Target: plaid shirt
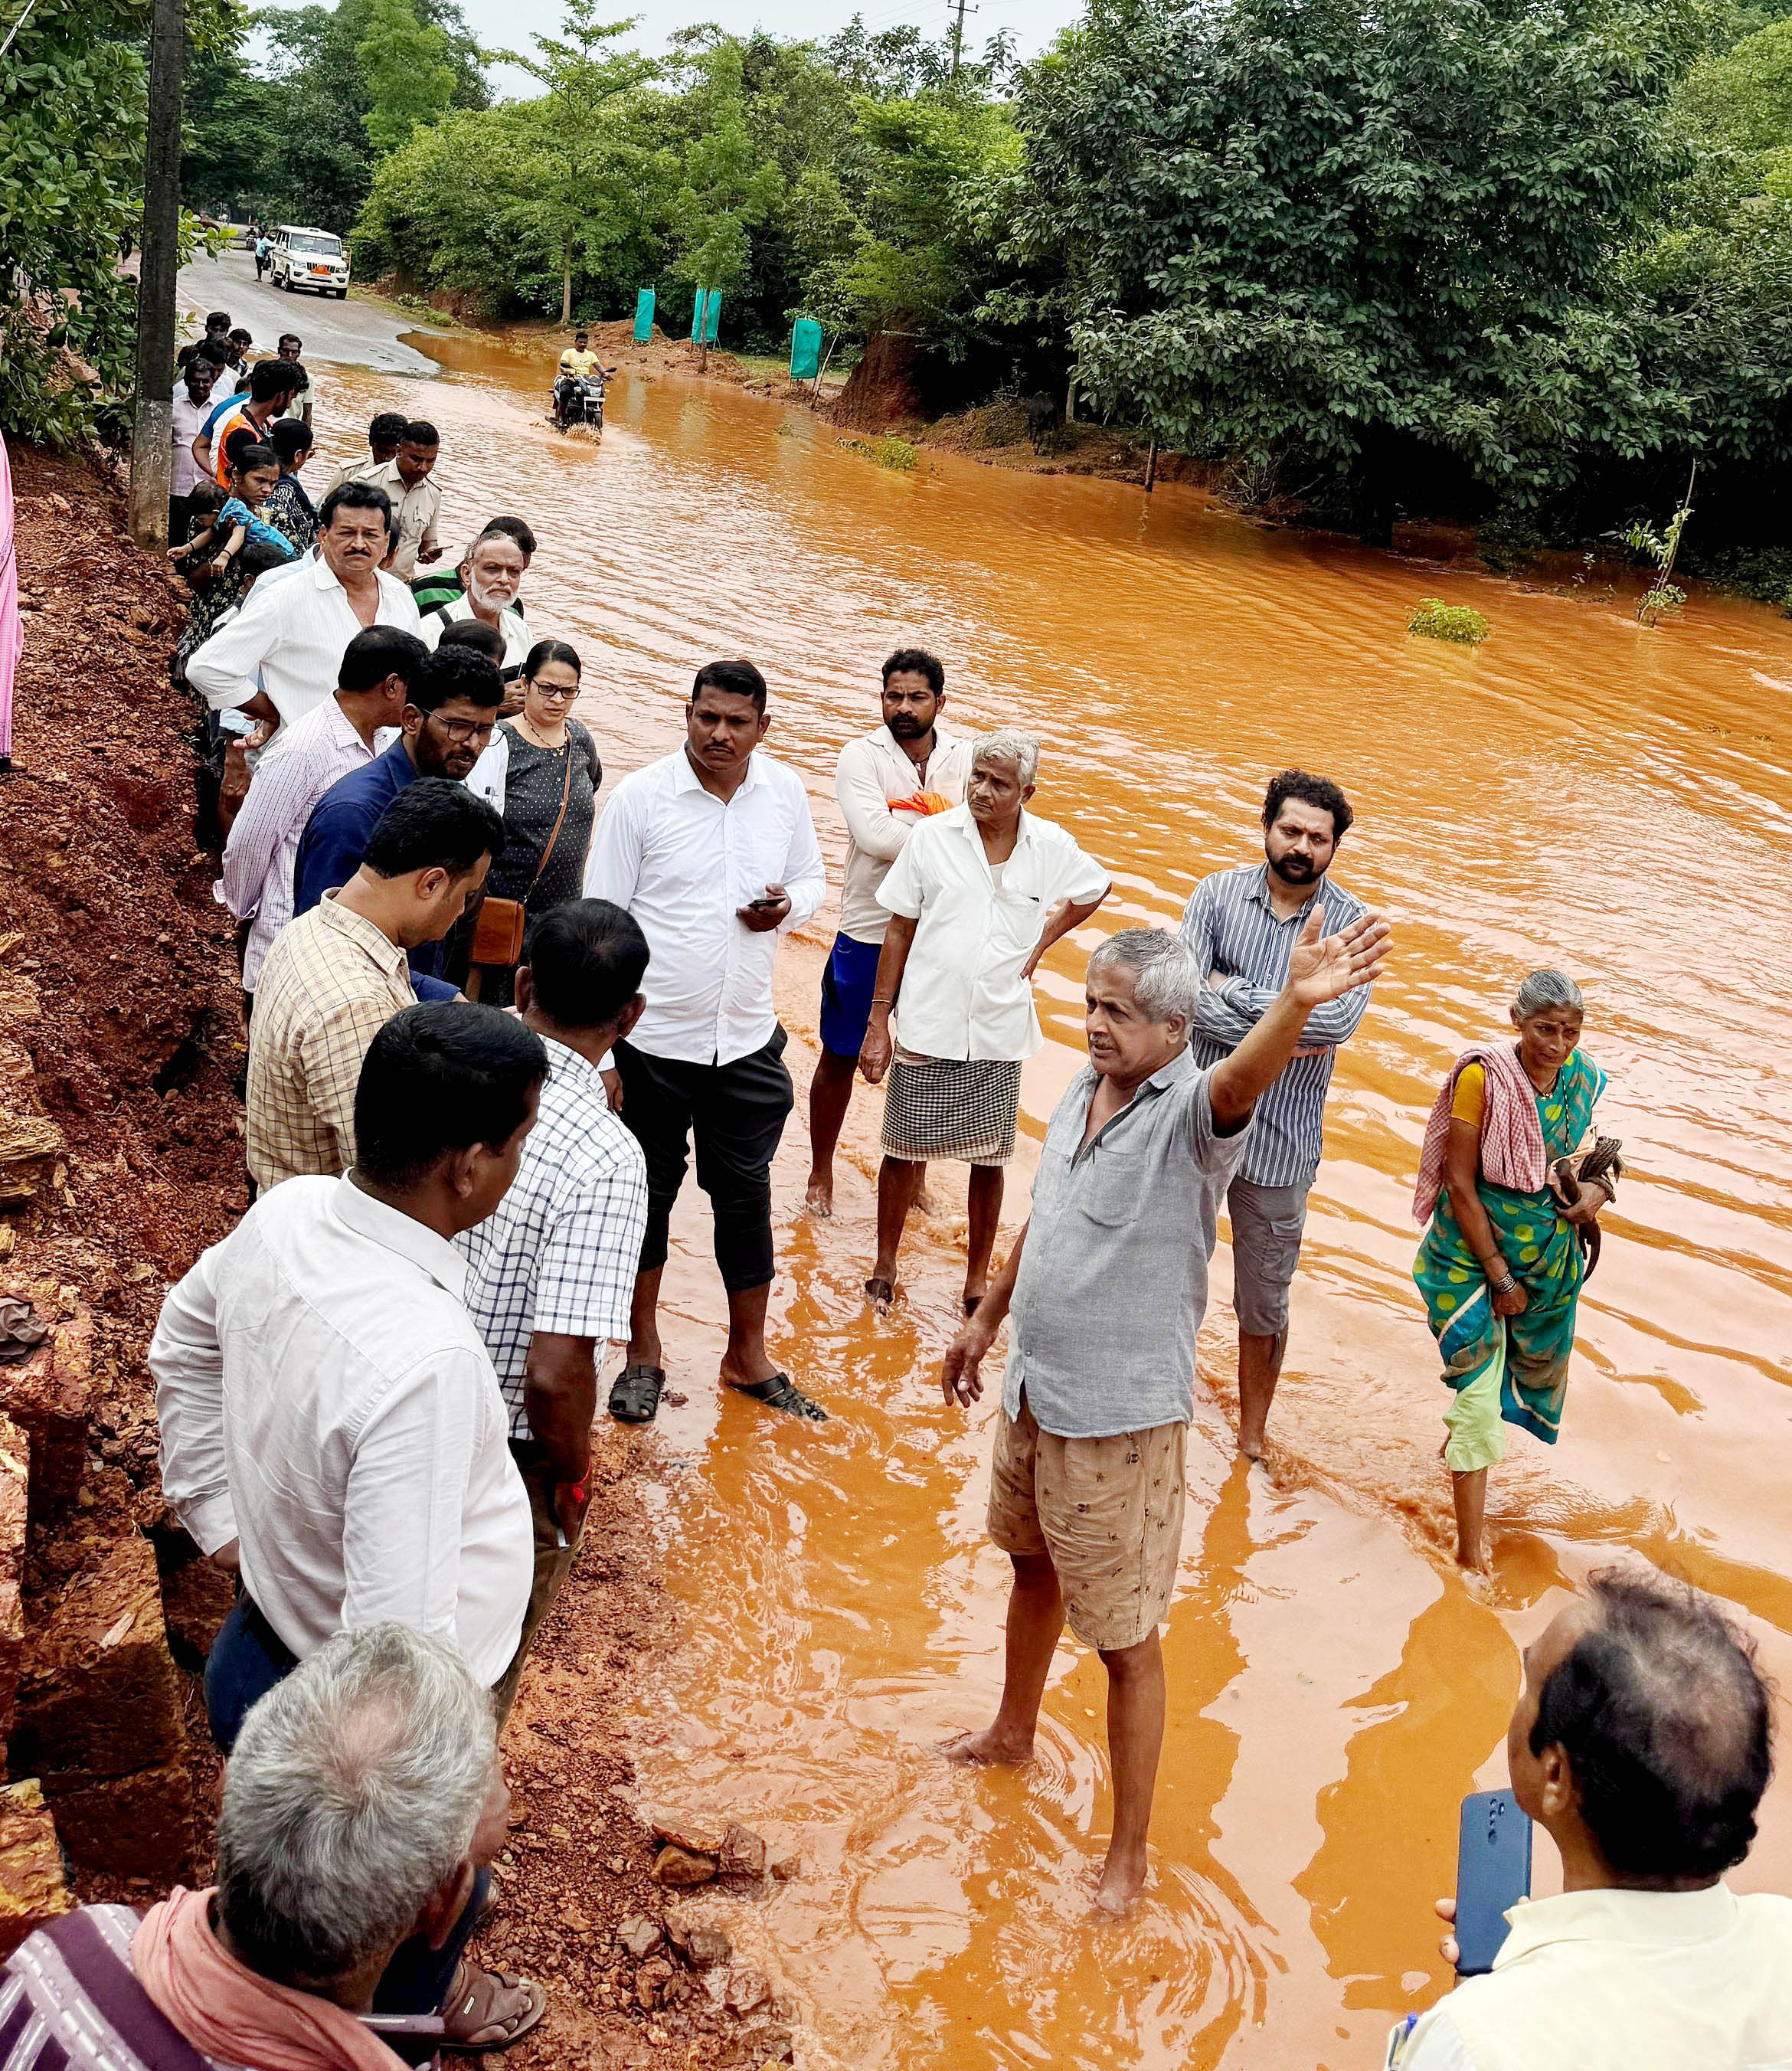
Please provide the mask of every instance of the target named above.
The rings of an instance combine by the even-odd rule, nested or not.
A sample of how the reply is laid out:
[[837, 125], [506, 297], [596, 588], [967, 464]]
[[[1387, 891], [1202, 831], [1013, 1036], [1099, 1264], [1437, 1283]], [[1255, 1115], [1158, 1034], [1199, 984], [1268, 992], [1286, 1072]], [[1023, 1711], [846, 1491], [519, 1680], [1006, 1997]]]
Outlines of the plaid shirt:
[[570, 1048], [546, 1037], [551, 1072], [515, 1180], [492, 1216], [456, 1241], [468, 1261], [467, 1307], [489, 1350], [511, 1417], [513, 1441], [531, 1436], [523, 1401], [530, 1342], [537, 1331], [596, 1340], [625, 1342], [648, 1208], [646, 1164], [639, 1144], [611, 1109], [599, 1069]]
[[277, 937], [260, 970], [251, 1026], [247, 1089], [247, 1158], [251, 1173], [264, 1191], [297, 1174], [336, 1175], [355, 1163], [354, 1100], [362, 1064], [375, 1033], [393, 1014], [416, 1003], [404, 952], [371, 921], [340, 906], [331, 893], [320, 904], [289, 924]]

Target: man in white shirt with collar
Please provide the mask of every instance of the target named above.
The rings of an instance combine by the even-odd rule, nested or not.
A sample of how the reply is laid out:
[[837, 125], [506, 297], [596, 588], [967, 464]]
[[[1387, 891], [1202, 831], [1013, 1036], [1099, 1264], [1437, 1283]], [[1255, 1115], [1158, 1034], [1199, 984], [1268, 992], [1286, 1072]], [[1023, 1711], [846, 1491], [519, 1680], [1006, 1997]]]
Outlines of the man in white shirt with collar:
[[392, 509], [383, 490], [371, 482], [351, 482], [330, 492], [319, 512], [318, 561], [274, 586], [256, 585], [241, 613], [220, 626], [187, 660], [187, 680], [215, 711], [238, 707], [277, 725], [294, 722], [331, 695], [344, 649], [356, 633], [375, 624], [395, 625], [414, 634], [419, 630], [419, 613], [408, 586], [379, 568], [388, 549]]
[[[1547, 1830], [1561, 1855], [1564, 1892], [1511, 1909], [1509, 1930], [1487, 1974], [1468, 1977], [1391, 2046], [1388, 2061], [1402, 2071], [1774, 2071], [1792, 2063], [1792, 1898], [1733, 1893], [1722, 1875], [1743, 1861], [1757, 1835], [1755, 1814], [1771, 1774], [1772, 1698], [1749, 1642], [1707, 1597], [1651, 1573], [1605, 1571], [1526, 1649], [1524, 1681], [1507, 1737], [1511, 1790], [1519, 1807]], [[1461, 1952], [1451, 1937], [1441, 1953], [1454, 1965]], [[1437, 1910], [1454, 1922], [1457, 1905], [1445, 1900]]]
[[815, 1419], [824, 1415], [776, 1367], [765, 1349], [765, 1322], [773, 1265], [769, 1168], [794, 1099], [772, 994], [777, 938], [809, 918], [826, 892], [823, 864], [802, 779], [758, 748], [769, 725], [765, 679], [750, 662], [716, 661], [699, 670], [687, 711], [687, 740], [675, 753], [634, 773], [617, 786], [597, 826], [584, 884], [587, 896], [606, 899], [635, 917], [651, 949], [644, 1013], [629, 1038], [615, 1046], [625, 1123], [641, 1142], [648, 1169], [650, 1208], [633, 1305], [628, 1365], [617, 1384], [621, 1413], [642, 1422], [652, 1417], [666, 1379], [656, 1317], [671, 1209], [683, 1183], [694, 1133], [699, 1184], [711, 1198], [716, 1254], [728, 1298], [729, 1334], [720, 1372], [722, 1383], [777, 1409]]
[[[298, 1177], [261, 1196], [229, 1237], [208, 1251], [166, 1299], [148, 1358], [157, 1386], [162, 1483], [170, 1505], [204, 1553], [240, 1573], [243, 1589], [207, 1659], [204, 1691], [211, 1731], [227, 1753], [254, 1702], [337, 1633], [392, 1621], [455, 1642], [482, 1684], [495, 1685], [515, 1651], [531, 1584], [530, 1503], [506, 1442], [509, 1419], [490, 1357], [465, 1305], [465, 1266], [452, 1240], [492, 1213], [515, 1179], [548, 1067], [541, 1040], [499, 1011], [461, 1003], [410, 1007], [386, 1023], [367, 1051], [356, 1098], [357, 1164], [342, 1178]], [[501, 2045], [540, 2018], [539, 1989], [462, 1962], [449, 1979], [435, 1979], [450, 2046]]]
[[871, 1085], [888, 1077], [878, 1193], [877, 1256], [865, 1291], [880, 1314], [893, 1306], [897, 1257], [905, 1220], [928, 1161], [952, 1159], [970, 1165], [964, 1313], [973, 1314], [983, 1296], [1015, 1132], [1021, 1067], [1044, 1043], [1031, 999], [1031, 978], [1053, 943], [1093, 915], [1112, 888], [1109, 874], [1060, 827], [1023, 810], [1035, 792], [1040, 747], [1033, 736], [1005, 728], [974, 742], [966, 803], [917, 826], [876, 894], [889, 916], [859, 1066]]
[[408, 584], [420, 561], [428, 565], [440, 559], [442, 551], [438, 535], [441, 498], [440, 485], [432, 478], [439, 455], [440, 437], [436, 427], [423, 420], [406, 423], [396, 455], [390, 461], [367, 468], [358, 478], [385, 490], [398, 520], [398, 542], [391, 562], [391, 573]]
[[882, 726], [844, 744], [838, 759], [835, 789], [849, 836], [839, 929], [822, 982], [819, 1032], [821, 1051], [810, 1089], [811, 1167], [806, 1195], [810, 1212], [823, 1218], [832, 1215], [834, 1154], [849, 1105], [859, 1053], [868, 1026], [879, 958], [889, 915], [877, 900], [878, 890], [909, 836], [924, 819], [962, 802], [969, 774], [970, 742], [941, 728], [937, 718], [945, 700], [944, 666], [934, 655], [917, 648], [895, 651], [883, 665]]

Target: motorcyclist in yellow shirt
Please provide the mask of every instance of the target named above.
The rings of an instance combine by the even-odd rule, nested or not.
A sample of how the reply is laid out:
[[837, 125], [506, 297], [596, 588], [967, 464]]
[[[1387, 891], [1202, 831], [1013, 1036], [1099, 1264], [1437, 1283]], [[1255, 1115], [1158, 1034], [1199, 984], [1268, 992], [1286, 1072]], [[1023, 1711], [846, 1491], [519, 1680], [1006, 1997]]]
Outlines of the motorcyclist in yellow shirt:
[[561, 354], [554, 392], [554, 402], [557, 420], [564, 430], [581, 384], [594, 383], [601, 407], [605, 381], [617, 371], [603, 366], [599, 355], [588, 349], [589, 332], [582, 329], [575, 332], [573, 345]]

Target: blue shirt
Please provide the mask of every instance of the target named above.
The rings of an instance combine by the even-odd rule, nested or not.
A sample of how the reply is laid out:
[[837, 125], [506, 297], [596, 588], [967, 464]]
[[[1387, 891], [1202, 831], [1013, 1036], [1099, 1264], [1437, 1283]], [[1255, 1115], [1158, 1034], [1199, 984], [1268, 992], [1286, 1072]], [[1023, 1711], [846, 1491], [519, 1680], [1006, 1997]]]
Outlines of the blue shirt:
[[[1201, 984], [1191, 1047], [1197, 1064], [1209, 1068], [1236, 1047], [1278, 995], [1286, 981], [1291, 953], [1317, 901], [1322, 910], [1322, 934], [1329, 937], [1347, 927], [1366, 911], [1361, 902], [1326, 878], [1289, 920], [1277, 919], [1269, 902], [1266, 863], [1212, 875], [1198, 884], [1184, 912], [1179, 933], [1194, 958]], [[1324, 1105], [1339, 1046], [1353, 1034], [1369, 1003], [1370, 988], [1356, 989], [1315, 1010], [1307, 1019], [1302, 1042], [1318, 1048], [1318, 1055], [1292, 1060], [1259, 1101], [1241, 1176], [1253, 1184], [1310, 1187], [1322, 1154]], [[1210, 972], [1222, 980], [1217, 989], [1205, 983]]]
[[219, 515], [217, 526], [219, 531], [227, 535], [240, 525], [246, 528], [248, 539], [262, 546], [277, 551], [289, 560], [294, 557], [293, 543], [281, 533], [256, 515], [241, 498], [233, 495], [228, 498]]
[[[294, 864], [294, 917], [311, 910], [328, 892], [345, 884], [355, 875], [375, 827], [388, 805], [418, 777], [402, 737], [382, 754], [337, 781], [314, 808], [301, 836]], [[452, 999], [457, 989], [440, 977], [445, 952], [442, 941], [417, 945], [408, 953], [415, 987], [420, 1001]]]

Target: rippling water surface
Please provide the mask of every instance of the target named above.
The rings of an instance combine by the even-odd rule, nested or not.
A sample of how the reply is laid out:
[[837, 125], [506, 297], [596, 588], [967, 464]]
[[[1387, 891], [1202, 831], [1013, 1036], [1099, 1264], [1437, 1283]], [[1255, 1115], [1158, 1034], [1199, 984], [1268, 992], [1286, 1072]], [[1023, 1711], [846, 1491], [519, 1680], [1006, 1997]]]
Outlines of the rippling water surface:
[[[757, 658], [773, 687], [773, 745], [807, 780], [836, 885], [843, 846], [830, 788], [839, 744], [875, 722], [876, 663], [898, 642], [941, 652], [961, 727], [1019, 720], [1045, 740], [1040, 804], [1113, 869], [1117, 896], [1041, 975], [1048, 1048], [1027, 1071], [1024, 1126], [1034, 1139], [1080, 1055], [1080, 961], [1101, 932], [1174, 918], [1196, 877], [1258, 853], [1253, 818], [1268, 772], [1295, 761], [1341, 779], [1359, 812], [1336, 874], [1397, 923], [1397, 962], [1337, 1072], [1276, 1417], [1273, 1476], [1235, 1464], [1228, 1412], [1233, 1334], [1223, 1249], [1204, 1342], [1180, 1589], [1165, 1640], [1171, 1704], [1149, 1897], [1125, 1927], [1092, 1929], [1086, 1901], [1109, 1823], [1100, 1663], [1067, 1643], [1047, 1697], [1040, 1761], [1022, 1774], [964, 1774], [930, 1754], [941, 1733], [984, 1720], [999, 1689], [1006, 1566], [982, 1531], [990, 1408], [947, 1413], [933, 1382], [962, 1277], [962, 1172], [943, 1167], [903, 1259], [907, 1305], [884, 1325], [867, 1317], [876, 1099], [862, 1096], [849, 1122], [835, 1223], [802, 1216], [803, 1108], [831, 904], [784, 954], [780, 993], [800, 1102], [778, 1164], [774, 1351], [837, 1413], [820, 1429], [790, 1427], [715, 1390], [723, 1306], [699, 1195], [687, 1194], [666, 1283], [674, 1382], [690, 1403], [661, 1417], [669, 1470], [659, 1507], [684, 1640], [641, 1723], [642, 1778], [655, 1803], [744, 1817], [804, 1851], [806, 1875], [729, 1921], [802, 2011], [813, 2060], [876, 2067], [1376, 2065], [1389, 2020], [1441, 1987], [1429, 1900], [1451, 1887], [1458, 1798], [1498, 1781], [1521, 1647], [1588, 1571], [1630, 1551], [1696, 1579], [1745, 1615], [1776, 1673], [1792, 1663], [1789, 958], [1792, 625], [1765, 609], [1700, 597], [1677, 625], [1642, 632], [1626, 599], [1552, 594], [1238, 524], [1182, 491], [1019, 476], [932, 457], [912, 476], [876, 470], [803, 413], [728, 392], [625, 378], [601, 448], [558, 439], [539, 418], [546, 374], [516, 355], [456, 342], [430, 389], [452, 537], [499, 509], [526, 514], [543, 542], [527, 588], [531, 623], [576, 642], [609, 781], [675, 745], [694, 664], [727, 652]], [[1491, 1491], [1496, 1575], [1471, 1583], [1450, 1563], [1437, 1364], [1409, 1280], [1415, 1153], [1438, 1078], [1464, 1041], [1499, 1025], [1516, 976], [1545, 962], [1574, 972], [1589, 994], [1586, 1044], [1614, 1081], [1602, 1126], [1623, 1137], [1633, 1170], [1587, 1300], [1560, 1444], [1551, 1453], [1517, 1434]], [[1495, 637], [1474, 654], [1408, 638], [1405, 613], [1426, 593], [1485, 610]], [[1740, 1885], [1792, 1889], [1792, 1819], [1782, 1785]], [[339, 369], [326, 400], [351, 413], [417, 401], [416, 385]], [[1011, 1179], [1007, 1222], [1024, 1216], [1027, 1160]]]

